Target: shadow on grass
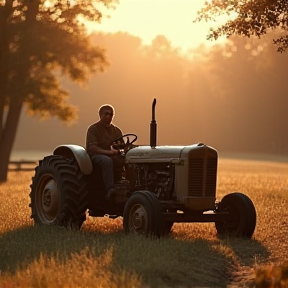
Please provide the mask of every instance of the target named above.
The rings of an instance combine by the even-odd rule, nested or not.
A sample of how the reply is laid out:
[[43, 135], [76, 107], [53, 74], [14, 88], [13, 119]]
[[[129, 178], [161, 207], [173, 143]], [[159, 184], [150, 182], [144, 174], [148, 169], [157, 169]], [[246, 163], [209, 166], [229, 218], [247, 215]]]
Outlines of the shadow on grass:
[[[114, 250], [112, 268], [116, 271], [126, 271], [135, 273], [140, 276], [147, 287], [190, 287], [201, 286], [226, 287], [231, 281], [231, 276], [239, 264], [232, 258], [214, 247], [219, 245], [219, 240], [191, 239], [181, 240], [170, 237], [158, 239], [153, 239], [135, 235], [127, 235], [122, 231], [107, 233], [83, 230], [73, 231], [58, 227], [39, 227], [25, 227], [3, 234], [0, 238], [0, 271], [14, 273], [19, 269], [26, 268], [32, 263], [39, 260], [42, 254], [64, 261], [70, 258], [72, 254], [79, 253], [87, 248], [93, 257], [98, 257], [110, 249]], [[229, 239], [229, 244], [243, 264], [252, 266], [254, 253], [263, 254], [267, 253], [266, 249], [258, 242], [253, 240]]]
[[[96, 242], [101, 242], [102, 245], [99, 246], [99, 255], [107, 248], [104, 241], [99, 240], [99, 236], [97, 237], [98, 241], [95, 241], [95, 238], [88, 234], [81, 231], [75, 231], [66, 229], [61, 227], [51, 226], [37, 226], [33, 227], [24, 227], [5, 233], [0, 236], [0, 271], [14, 272], [18, 269], [24, 267], [35, 260], [39, 259], [40, 255], [44, 254], [57, 257], [59, 259], [66, 259], [73, 253], [81, 252], [86, 247], [97, 248]], [[103, 234], [102, 237], [106, 237]]]
[[270, 255], [270, 253], [265, 246], [264, 246], [258, 241], [254, 239], [240, 238], [236, 238], [230, 237], [232, 238], [227, 238], [223, 239], [222, 237], [222, 241], [231, 247], [234, 252], [239, 260], [240, 264], [244, 266], [248, 266], [252, 267], [259, 264], [263, 262], [266, 262]]

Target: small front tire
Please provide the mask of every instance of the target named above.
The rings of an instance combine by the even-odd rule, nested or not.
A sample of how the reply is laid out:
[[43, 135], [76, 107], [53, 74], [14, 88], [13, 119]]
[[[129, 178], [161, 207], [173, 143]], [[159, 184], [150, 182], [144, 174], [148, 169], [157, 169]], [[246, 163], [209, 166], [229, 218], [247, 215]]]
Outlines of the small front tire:
[[171, 231], [172, 227], [174, 223], [173, 221], [164, 221], [163, 225], [162, 234], [164, 236], [170, 235], [169, 234]]
[[123, 218], [123, 226], [126, 233], [131, 233], [140, 234], [148, 236], [153, 236], [160, 237], [162, 233], [163, 229], [162, 210], [159, 202], [155, 194], [149, 191], [143, 190], [145, 191], [137, 191], [133, 193], [127, 201], [124, 209]]
[[253, 203], [249, 197], [239, 192], [234, 192], [236, 193], [231, 193], [225, 196], [220, 203], [218, 209], [219, 212], [230, 212], [226, 220], [222, 222], [215, 222], [215, 226], [218, 234], [220, 235], [227, 234], [232, 235], [236, 237], [246, 237], [251, 238], [254, 232], [256, 225], [256, 211]]

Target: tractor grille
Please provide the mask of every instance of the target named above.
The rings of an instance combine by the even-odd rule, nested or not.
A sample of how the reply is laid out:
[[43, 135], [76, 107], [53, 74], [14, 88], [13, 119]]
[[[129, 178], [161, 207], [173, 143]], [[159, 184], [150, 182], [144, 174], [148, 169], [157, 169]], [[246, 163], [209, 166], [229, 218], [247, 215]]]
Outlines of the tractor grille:
[[202, 158], [196, 159], [198, 158], [193, 158], [195, 159], [189, 159], [189, 174], [188, 179], [189, 183], [188, 190], [189, 190], [188, 195], [191, 196], [202, 196], [203, 184], [203, 173], [204, 159]]
[[217, 167], [217, 153], [213, 153], [208, 156], [204, 149], [201, 159], [199, 153], [193, 157], [193, 153], [192, 152], [189, 159], [188, 178], [188, 195], [195, 197], [215, 197], [216, 191]]

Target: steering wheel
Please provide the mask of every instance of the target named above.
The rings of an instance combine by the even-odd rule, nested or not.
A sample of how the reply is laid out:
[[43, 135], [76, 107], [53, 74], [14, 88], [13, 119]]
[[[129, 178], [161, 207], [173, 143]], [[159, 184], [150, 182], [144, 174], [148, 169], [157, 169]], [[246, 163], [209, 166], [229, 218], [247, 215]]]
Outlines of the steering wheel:
[[[119, 150], [120, 154], [124, 154], [130, 149], [132, 144], [136, 141], [138, 137], [137, 135], [132, 133], [127, 133], [129, 134], [125, 134], [120, 137], [119, 137], [113, 141], [112, 145], [113, 149], [118, 150]], [[132, 141], [131, 142], [129, 137], [133, 137]], [[125, 143], [124, 139], [125, 137], [127, 138]]]

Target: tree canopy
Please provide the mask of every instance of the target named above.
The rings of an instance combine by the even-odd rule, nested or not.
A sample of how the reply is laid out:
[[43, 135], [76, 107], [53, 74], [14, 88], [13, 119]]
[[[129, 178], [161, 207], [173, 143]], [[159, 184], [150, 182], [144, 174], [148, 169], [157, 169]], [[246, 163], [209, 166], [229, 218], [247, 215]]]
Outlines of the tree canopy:
[[116, 0], [102, 0], [98, 1], [68, 0], [6, 0], [0, 2], [0, 144], [1, 148], [0, 155], [1, 160], [0, 167], [0, 182], [6, 178], [8, 162], [17, 129], [19, 117], [24, 104], [29, 114], [39, 114], [41, 117], [54, 116], [64, 121], [68, 122], [77, 117], [77, 108], [72, 106], [67, 102], [69, 93], [61, 88], [60, 75], [65, 75], [73, 81], [84, 84], [91, 74], [102, 71], [108, 63], [104, 54], [104, 50], [96, 46], [91, 45], [83, 20], [100, 22], [102, 15], [101, 10], [112, 7]]
[[222, 15], [235, 16], [219, 27], [210, 29], [210, 32], [207, 38], [216, 40], [219, 37], [225, 35], [228, 37], [232, 35], [242, 35], [246, 37], [257, 36], [259, 38], [270, 30], [277, 29], [282, 31], [281, 35], [272, 41], [277, 45], [277, 51], [283, 52], [288, 50], [288, 0], [212, 0], [208, 2], [205, 2], [204, 7], [198, 12], [198, 16], [195, 21], [199, 21], [203, 20], [210, 21], [217, 21], [217, 17]]

